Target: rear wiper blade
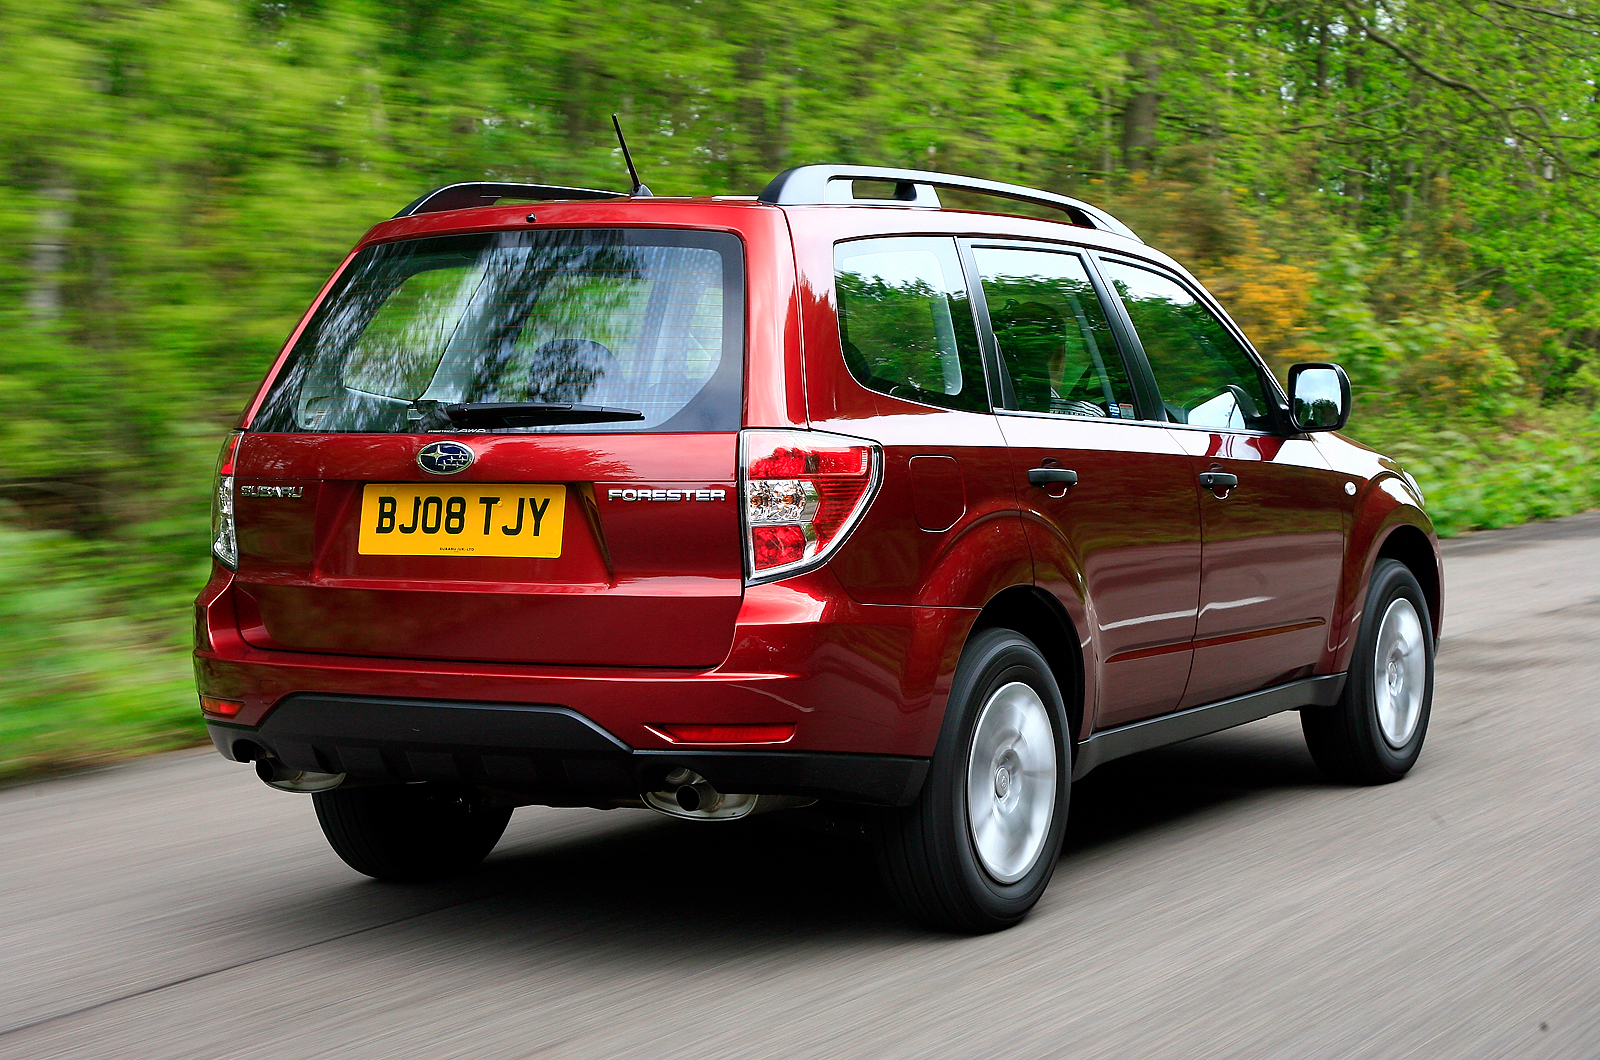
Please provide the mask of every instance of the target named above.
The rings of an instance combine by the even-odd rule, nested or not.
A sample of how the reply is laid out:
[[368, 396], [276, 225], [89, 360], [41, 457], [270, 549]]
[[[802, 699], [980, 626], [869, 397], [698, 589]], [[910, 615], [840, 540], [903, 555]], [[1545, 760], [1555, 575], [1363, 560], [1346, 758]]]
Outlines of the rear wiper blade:
[[529, 402], [503, 402], [499, 403], [461, 403], [445, 405], [443, 409], [453, 426], [460, 428], [505, 428], [643, 420], [646, 414], [638, 410], [594, 405]]

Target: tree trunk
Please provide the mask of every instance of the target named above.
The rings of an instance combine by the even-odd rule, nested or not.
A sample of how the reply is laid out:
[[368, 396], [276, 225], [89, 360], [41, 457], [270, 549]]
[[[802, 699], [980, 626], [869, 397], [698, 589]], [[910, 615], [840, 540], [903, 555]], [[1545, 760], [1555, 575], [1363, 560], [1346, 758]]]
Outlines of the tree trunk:
[[1318, 45], [1315, 70], [1315, 87], [1319, 96], [1326, 94], [1328, 74], [1328, 59], [1329, 27], [1325, 19], [1318, 29]]
[[1131, 172], [1146, 171], [1153, 165], [1156, 143], [1156, 131], [1161, 95], [1159, 91], [1160, 67], [1155, 55], [1144, 49], [1134, 49], [1127, 56], [1131, 74], [1130, 81], [1131, 93], [1123, 109], [1122, 149], [1124, 167]]
[[1114, 110], [1110, 85], [1104, 85], [1101, 90], [1101, 108], [1102, 122], [1100, 151], [1097, 166], [1099, 174], [1103, 177], [1110, 177], [1113, 166], [1113, 144], [1114, 140], [1113, 121]]
[[769, 177], [780, 170], [787, 155], [787, 102], [781, 91], [774, 93], [772, 83], [764, 76], [771, 68], [774, 57], [764, 42], [756, 42], [739, 54], [735, 62], [735, 74], [740, 86], [740, 93], [736, 104], [745, 142], [753, 148], [754, 160], [759, 172]]
[[29, 260], [30, 284], [27, 297], [27, 306], [34, 323], [40, 326], [49, 326], [60, 319], [62, 307], [62, 277], [68, 249], [67, 235], [70, 225], [70, 207], [75, 198], [75, 192], [63, 182], [54, 182], [40, 192], [52, 203], [39, 213], [37, 236], [31, 245]]

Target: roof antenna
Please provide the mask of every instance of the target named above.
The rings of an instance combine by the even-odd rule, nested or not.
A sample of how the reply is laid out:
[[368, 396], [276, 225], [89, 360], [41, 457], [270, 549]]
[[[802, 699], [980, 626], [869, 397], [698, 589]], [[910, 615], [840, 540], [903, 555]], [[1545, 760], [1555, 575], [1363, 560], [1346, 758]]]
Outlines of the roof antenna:
[[613, 113], [613, 123], [633, 185], [632, 189], [629, 193], [631, 197], [653, 197], [653, 193], [640, 180], [624, 137], [617, 114]]

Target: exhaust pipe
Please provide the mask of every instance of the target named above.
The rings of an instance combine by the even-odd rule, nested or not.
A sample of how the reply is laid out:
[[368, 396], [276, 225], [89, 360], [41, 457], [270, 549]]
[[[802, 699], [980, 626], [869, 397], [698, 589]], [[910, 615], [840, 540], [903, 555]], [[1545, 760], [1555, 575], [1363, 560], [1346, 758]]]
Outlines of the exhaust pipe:
[[702, 776], [686, 768], [678, 768], [666, 775], [662, 790], [642, 793], [643, 802], [652, 809], [671, 817], [692, 820], [732, 820], [773, 810], [810, 805], [814, 799], [791, 796], [723, 793]]
[[334, 774], [291, 769], [276, 759], [263, 757], [255, 761], [257, 776], [267, 785], [276, 789], [296, 793], [313, 793], [331, 790], [341, 785], [346, 779], [346, 773]]

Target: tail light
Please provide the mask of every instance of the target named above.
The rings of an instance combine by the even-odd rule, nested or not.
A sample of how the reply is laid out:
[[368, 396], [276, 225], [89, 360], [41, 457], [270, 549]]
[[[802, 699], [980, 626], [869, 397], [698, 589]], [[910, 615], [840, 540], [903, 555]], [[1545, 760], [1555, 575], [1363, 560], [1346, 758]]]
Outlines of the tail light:
[[212, 513], [212, 551], [216, 560], [231, 570], [237, 570], [238, 554], [234, 512], [234, 461], [243, 433], [235, 430], [227, 438], [218, 457], [216, 469]]
[[869, 506], [881, 479], [882, 448], [863, 439], [805, 431], [745, 430], [741, 435], [741, 493], [743, 505], [747, 583], [754, 584], [800, 573], [820, 565], [841, 544]]

